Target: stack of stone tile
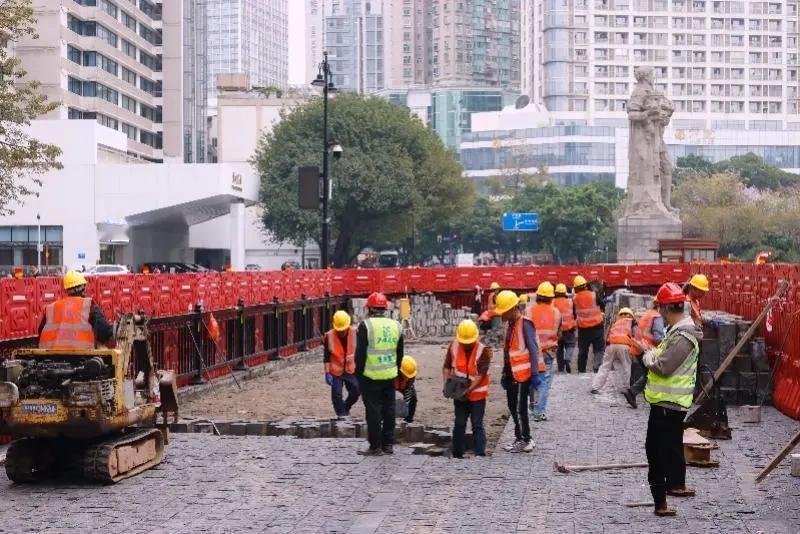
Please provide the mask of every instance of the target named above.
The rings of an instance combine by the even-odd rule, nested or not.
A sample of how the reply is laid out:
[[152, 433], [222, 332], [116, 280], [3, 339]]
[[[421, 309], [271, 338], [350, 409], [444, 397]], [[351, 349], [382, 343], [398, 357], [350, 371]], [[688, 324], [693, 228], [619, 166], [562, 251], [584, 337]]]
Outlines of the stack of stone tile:
[[[410, 295], [411, 314], [405, 334], [408, 338], [448, 338], [453, 336], [457, 326], [463, 319], [471, 319], [477, 322], [477, 318], [468, 307], [454, 308], [449, 304], [440, 302], [433, 294]], [[366, 299], [352, 299], [353, 315], [358, 322], [367, 316]], [[395, 301], [390, 304], [390, 316], [399, 321], [400, 319], [399, 301]]]

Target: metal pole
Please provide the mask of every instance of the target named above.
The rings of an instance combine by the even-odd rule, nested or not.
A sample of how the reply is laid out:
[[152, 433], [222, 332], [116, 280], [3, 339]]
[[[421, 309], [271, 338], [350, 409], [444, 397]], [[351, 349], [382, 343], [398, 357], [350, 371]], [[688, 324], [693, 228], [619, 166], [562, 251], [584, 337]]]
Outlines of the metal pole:
[[41, 276], [41, 254], [42, 250], [41, 239], [41, 233], [40, 214], [37, 213], [37, 273]]
[[323, 95], [323, 168], [322, 172], [323, 184], [322, 213], [323, 222], [322, 226], [321, 249], [321, 269], [327, 269], [329, 262], [328, 253], [329, 231], [329, 208], [328, 203], [330, 187], [328, 153], [328, 90], [330, 74], [328, 63], [328, 55], [326, 51], [323, 54], [323, 76], [324, 80]]

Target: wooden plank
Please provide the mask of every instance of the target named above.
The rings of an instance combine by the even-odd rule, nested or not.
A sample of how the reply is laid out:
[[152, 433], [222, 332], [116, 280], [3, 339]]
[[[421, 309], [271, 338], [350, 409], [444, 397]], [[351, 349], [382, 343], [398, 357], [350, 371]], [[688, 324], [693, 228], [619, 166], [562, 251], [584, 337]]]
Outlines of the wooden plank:
[[755, 480], [757, 483], [760, 482], [779, 465], [782, 461], [800, 442], [800, 431], [798, 431], [789, 442], [770, 462], [758, 475]]

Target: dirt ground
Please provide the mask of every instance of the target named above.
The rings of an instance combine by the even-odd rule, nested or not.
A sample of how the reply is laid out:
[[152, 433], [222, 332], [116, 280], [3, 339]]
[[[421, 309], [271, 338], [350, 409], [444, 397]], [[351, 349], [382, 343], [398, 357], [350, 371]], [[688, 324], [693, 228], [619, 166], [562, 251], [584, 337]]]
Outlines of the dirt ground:
[[[321, 355], [319, 362], [303, 363], [283, 369], [269, 375], [243, 382], [241, 391], [234, 384], [216, 387], [199, 398], [181, 407], [181, 413], [186, 416], [201, 417], [217, 420], [274, 420], [291, 417], [331, 417], [335, 415], [331, 404], [329, 387], [325, 383]], [[428, 426], [451, 428], [453, 423], [453, 408], [452, 401], [443, 397], [441, 371], [448, 342], [443, 340], [438, 343], [424, 343], [406, 342], [406, 354], [415, 357], [419, 368], [416, 383], [418, 403], [415, 421]], [[491, 371], [490, 394], [484, 421], [490, 450], [502, 433], [508, 417], [505, 396], [500, 384], [502, 356], [494, 354]], [[364, 418], [364, 404], [359, 401], [350, 414], [358, 418]]]

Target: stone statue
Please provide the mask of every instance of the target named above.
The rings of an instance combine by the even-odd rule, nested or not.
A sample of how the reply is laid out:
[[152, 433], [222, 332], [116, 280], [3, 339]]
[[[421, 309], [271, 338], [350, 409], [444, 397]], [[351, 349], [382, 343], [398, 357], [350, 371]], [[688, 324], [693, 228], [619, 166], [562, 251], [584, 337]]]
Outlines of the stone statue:
[[627, 108], [629, 120], [629, 145], [628, 149], [629, 165], [628, 192], [625, 216], [660, 213], [675, 217], [675, 213], [670, 207], [671, 177], [672, 168], [663, 135], [673, 112], [673, 105], [667, 97], [655, 90], [653, 69], [649, 67], [637, 67], [634, 72], [637, 82], [631, 95]]

